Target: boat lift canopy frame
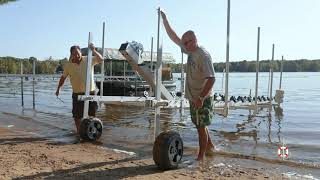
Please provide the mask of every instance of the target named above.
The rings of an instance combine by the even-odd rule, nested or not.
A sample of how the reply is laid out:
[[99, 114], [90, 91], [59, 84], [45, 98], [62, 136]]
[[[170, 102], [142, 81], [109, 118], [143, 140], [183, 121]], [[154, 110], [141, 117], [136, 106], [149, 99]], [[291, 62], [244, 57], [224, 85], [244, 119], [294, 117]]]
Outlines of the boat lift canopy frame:
[[[189, 104], [188, 100], [184, 99], [184, 97], [178, 98], [174, 98], [170, 92], [165, 88], [161, 82], [162, 54], [162, 42], [160, 42], [160, 24], [161, 16], [159, 7], [158, 12], [158, 21], [157, 44], [157, 63], [155, 71], [156, 79], [154, 79], [154, 74], [150, 69], [139, 66], [140, 58], [140, 52], [135, 50], [130, 43], [126, 43], [122, 44], [119, 50], [126, 59], [132, 66], [148, 83], [155, 91], [155, 97], [141, 96], [143, 97], [121, 96], [104, 96], [100, 92], [100, 96], [90, 95], [86, 91], [85, 95], [79, 96], [78, 99], [84, 101], [96, 101], [101, 103], [106, 102], [117, 102], [121, 103], [126, 102], [145, 102], [145, 106], [150, 107], [182, 108], [188, 108]], [[229, 73], [229, 51], [230, 17], [230, 3], [228, 0], [227, 31], [226, 65], [225, 92], [225, 103], [215, 103], [214, 112], [226, 116], [229, 114], [229, 109], [243, 109], [254, 110], [254, 115], [256, 115], [259, 107], [263, 108], [272, 106], [272, 99], [268, 102], [257, 102], [258, 88], [259, 59], [260, 41], [260, 27], [258, 27], [257, 52], [256, 75], [255, 98], [254, 103], [244, 104], [230, 104], [228, 95]], [[103, 48], [104, 46], [104, 38], [105, 22], [103, 25]], [[88, 63], [92, 55], [90, 57], [90, 48], [88, 48]], [[103, 89], [103, 82], [104, 78], [101, 78], [101, 86]], [[87, 81], [91, 81], [88, 77], [91, 73], [87, 73]], [[86, 90], [87, 90], [90, 83], [86, 83]], [[271, 69], [271, 79], [273, 79], [273, 72]], [[274, 48], [274, 44], [273, 47], [272, 58], [273, 60]], [[91, 43], [90, 36], [89, 34], [89, 43]], [[273, 61], [272, 60], [270, 68], [272, 69], [272, 65]], [[271, 84], [274, 82], [271, 80]], [[272, 95], [271, 91], [269, 95]], [[104, 74], [101, 76], [104, 77]], [[100, 72], [104, 72], [103, 70]]]

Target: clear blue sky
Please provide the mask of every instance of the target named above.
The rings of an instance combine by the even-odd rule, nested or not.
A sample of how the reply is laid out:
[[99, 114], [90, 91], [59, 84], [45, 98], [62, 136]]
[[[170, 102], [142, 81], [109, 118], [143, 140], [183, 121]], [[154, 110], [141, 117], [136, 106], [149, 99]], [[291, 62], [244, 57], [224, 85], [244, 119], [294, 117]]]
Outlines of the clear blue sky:
[[[41, 60], [49, 57], [62, 58], [69, 56], [69, 47], [77, 43], [82, 47], [87, 46], [88, 31], [93, 32], [93, 40], [96, 46], [101, 46], [102, 32], [102, 22], [106, 20], [106, 36], [105, 47], [119, 48], [121, 43], [134, 40], [142, 43], [145, 49], [149, 50], [152, 36], [156, 38], [157, 22], [157, 10], [159, 6], [164, 9], [172, 26], [179, 36], [187, 30], [191, 29], [195, 31], [198, 37], [199, 44], [205, 47], [212, 54], [214, 62], [220, 62], [225, 61], [227, 0], [138, 0], [122, 1], [114, 0], [19, 0], [19, 1], [0, 6], [0, 56], [28, 57], [33, 56]], [[231, 14], [230, 61], [246, 60], [252, 60], [256, 59], [256, 49], [257, 27], [261, 26], [261, 46], [260, 59], [271, 59], [272, 42], [276, 44], [275, 58], [280, 59], [282, 54], [287, 59], [298, 59], [302, 58], [313, 59], [320, 58], [319, 44], [320, 40], [320, 0], [231, 0]], [[170, 41], [165, 32], [162, 31], [164, 51], [172, 53], [179, 63], [180, 60], [180, 50]]]

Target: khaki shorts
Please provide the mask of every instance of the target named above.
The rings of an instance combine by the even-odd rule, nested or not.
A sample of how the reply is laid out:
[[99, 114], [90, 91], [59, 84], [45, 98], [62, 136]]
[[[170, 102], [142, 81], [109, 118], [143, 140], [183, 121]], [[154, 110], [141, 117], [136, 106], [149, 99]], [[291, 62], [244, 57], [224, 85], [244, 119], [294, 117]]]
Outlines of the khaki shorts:
[[196, 125], [197, 129], [199, 126], [200, 128], [203, 127], [208, 126], [211, 124], [213, 117], [213, 112], [212, 97], [209, 97], [204, 100], [204, 102], [202, 108], [196, 109], [195, 106], [192, 101], [189, 101], [190, 105], [190, 110], [191, 118], [192, 122]]
[[[81, 119], [83, 116], [84, 105], [84, 101], [78, 101], [78, 95], [84, 95], [84, 93], [73, 93], [72, 96], [72, 110], [73, 118]], [[91, 116], [95, 116], [97, 109], [97, 102], [93, 101], [90, 101], [89, 104], [89, 110], [88, 115]], [[94, 94], [93, 92], [89, 94], [91, 94], [91, 95], [95, 95]]]

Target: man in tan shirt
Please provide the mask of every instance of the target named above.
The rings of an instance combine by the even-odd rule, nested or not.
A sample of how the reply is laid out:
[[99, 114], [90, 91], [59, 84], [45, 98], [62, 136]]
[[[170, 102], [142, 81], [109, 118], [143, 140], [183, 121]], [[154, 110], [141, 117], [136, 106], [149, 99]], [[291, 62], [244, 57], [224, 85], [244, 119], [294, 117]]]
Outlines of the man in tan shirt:
[[[83, 116], [84, 102], [82, 101], [78, 101], [78, 95], [84, 95], [85, 91], [86, 72], [87, 62], [87, 57], [82, 55], [79, 46], [72, 46], [70, 49], [70, 62], [64, 65], [64, 70], [59, 82], [56, 92], [56, 96], [58, 96], [60, 89], [63, 85], [67, 77], [69, 76], [73, 92], [72, 97], [73, 102], [72, 107], [72, 112], [75, 123], [77, 129], [77, 133], [79, 133], [80, 123]], [[93, 77], [94, 71], [94, 65], [101, 63], [104, 60], [100, 53], [95, 50], [95, 46], [91, 43], [89, 47], [92, 51], [94, 56], [93, 56], [91, 68], [92, 68], [91, 80], [90, 89], [90, 94], [94, 94], [95, 86]], [[89, 116], [94, 116], [97, 108], [97, 102], [89, 102]]]

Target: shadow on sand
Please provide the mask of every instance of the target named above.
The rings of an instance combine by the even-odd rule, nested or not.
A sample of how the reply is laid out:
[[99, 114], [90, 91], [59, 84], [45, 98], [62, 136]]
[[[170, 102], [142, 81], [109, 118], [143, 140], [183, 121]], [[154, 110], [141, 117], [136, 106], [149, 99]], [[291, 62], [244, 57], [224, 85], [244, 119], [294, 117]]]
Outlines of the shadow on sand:
[[[44, 172], [29, 176], [15, 178], [15, 180], [36, 179], [109, 179], [113, 180], [118, 179], [134, 177], [139, 175], [143, 175], [154, 174], [164, 172], [158, 169], [157, 169], [156, 165], [144, 164], [139, 163], [134, 161], [139, 159], [136, 157], [132, 157], [130, 158], [126, 158], [121, 160], [117, 160], [109, 162], [104, 162], [87, 164], [77, 167], [70, 169], [60, 170], [49, 172]], [[134, 164], [134, 166], [130, 166], [129, 162]], [[90, 169], [101, 168], [98, 170], [92, 170]], [[114, 168], [111, 166], [118, 166]], [[105, 170], [100, 170], [103, 168]]]

